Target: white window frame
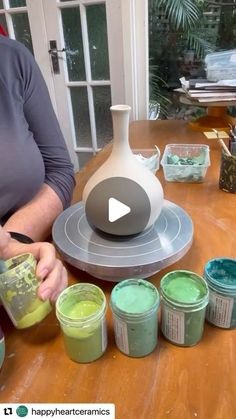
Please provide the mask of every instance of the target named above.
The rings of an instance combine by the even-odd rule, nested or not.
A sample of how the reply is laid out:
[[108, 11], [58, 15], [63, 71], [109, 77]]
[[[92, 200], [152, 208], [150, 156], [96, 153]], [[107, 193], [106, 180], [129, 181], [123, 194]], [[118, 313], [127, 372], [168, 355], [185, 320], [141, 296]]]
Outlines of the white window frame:
[[[109, 54], [110, 60], [111, 84], [115, 86], [119, 86], [112, 95], [112, 104], [122, 103], [125, 97], [125, 102], [131, 106], [133, 111], [130, 119], [148, 119], [148, 113], [149, 90], [148, 35], [148, 0], [106, 0]], [[42, 6], [42, 0], [26, 0], [35, 55], [47, 82], [53, 102], [55, 101], [52, 85], [50, 64], [50, 56], [44, 53], [48, 48], [43, 7]], [[63, 3], [63, 7], [79, 3], [79, 1], [72, 1]], [[89, 3], [94, 4], [94, 0]], [[5, 0], [5, 4], [9, 1]], [[53, 0], [49, 1], [53, 4]], [[15, 10], [19, 11], [19, 7]]]
[[[96, 82], [92, 82], [88, 64], [89, 60], [87, 35], [84, 29], [86, 24], [84, 4], [106, 3], [108, 42], [110, 74], [110, 80], [104, 81], [99, 81], [99, 85], [111, 85], [112, 104], [124, 103], [130, 105], [132, 110], [130, 120], [148, 119], [149, 86], [148, 61], [148, 0], [74, 0], [60, 3], [60, 8], [64, 8], [79, 5], [80, 7], [83, 36], [87, 82], [74, 83], [63, 80], [61, 75], [53, 75], [51, 67], [51, 61], [48, 51], [48, 39], [56, 39], [59, 50], [63, 48], [61, 37], [62, 29], [60, 19], [58, 19], [58, 29], [54, 28], [54, 34], [58, 33], [57, 39], [53, 34], [52, 23], [48, 21], [43, 7], [47, 7], [47, 14], [54, 13], [58, 14], [58, 2], [51, 0], [26, 0], [35, 57], [40, 67], [48, 87], [52, 102], [64, 135], [67, 140], [67, 144], [71, 158], [77, 170], [78, 164], [76, 153], [82, 150], [95, 153], [97, 149], [95, 119], [93, 113], [92, 85], [96, 85]], [[83, 85], [88, 87], [88, 97], [91, 120], [92, 148], [77, 147], [76, 143], [75, 134], [69, 125], [61, 123], [63, 118], [70, 122], [74, 126], [70, 103], [70, 97], [65, 91], [65, 86]], [[65, 71], [65, 57], [62, 52], [62, 59], [59, 64], [64, 66]], [[58, 95], [64, 105], [58, 107]], [[51, 30], [51, 34], [47, 32]]]
[[132, 110], [131, 120], [148, 119], [149, 97], [149, 65], [148, 58], [149, 54], [148, 33], [148, 0], [121, 0], [122, 8], [122, 21], [123, 43], [124, 52], [125, 74], [125, 87], [126, 103], [131, 106]]

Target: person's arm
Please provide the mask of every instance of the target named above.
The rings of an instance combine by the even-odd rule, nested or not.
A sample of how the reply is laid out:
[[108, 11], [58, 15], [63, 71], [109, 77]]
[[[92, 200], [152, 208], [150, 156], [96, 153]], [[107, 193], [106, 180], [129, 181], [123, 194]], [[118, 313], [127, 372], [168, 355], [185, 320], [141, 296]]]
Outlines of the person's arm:
[[31, 201], [16, 212], [10, 217], [3, 227], [5, 231], [18, 232], [30, 237], [34, 241], [41, 241], [47, 238], [51, 231], [51, 227], [56, 217], [62, 212], [63, 208], [61, 200], [54, 190], [48, 185], [44, 184], [36, 196]]
[[45, 169], [45, 176], [44, 183], [41, 188], [33, 199], [14, 213], [4, 225], [4, 230], [21, 233], [31, 237], [34, 241], [43, 240], [48, 236], [52, 225], [58, 214], [70, 205], [73, 189], [75, 184], [73, 168], [62, 133], [53, 109], [46, 85], [39, 69], [33, 57], [27, 49], [22, 45], [18, 45], [17, 55], [18, 77], [20, 81], [20, 88], [23, 104], [23, 113], [22, 118], [25, 118], [29, 130], [33, 135], [32, 141], [35, 141], [41, 153]]

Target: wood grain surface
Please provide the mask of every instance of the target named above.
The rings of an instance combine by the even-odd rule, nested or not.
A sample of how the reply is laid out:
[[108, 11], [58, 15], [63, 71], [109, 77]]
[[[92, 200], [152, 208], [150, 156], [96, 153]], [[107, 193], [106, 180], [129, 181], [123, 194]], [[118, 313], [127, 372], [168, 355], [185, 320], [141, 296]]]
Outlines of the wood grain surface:
[[[58, 322], [53, 311], [40, 325], [19, 332], [14, 328], [2, 307], [0, 307], [1, 324], [6, 338], [6, 358], [0, 374], [0, 401], [22, 403], [61, 403], [114, 403], [116, 408], [116, 419], [236, 419], [236, 330], [224, 330], [206, 324], [203, 337], [199, 344], [190, 348], [182, 348], [169, 343], [159, 334], [158, 346], [153, 353], [144, 358], [135, 359], [124, 355], [116, 348], [113, 334], [111, 313], [109, 307], [107, 313], [109, 336], [108, 349], [102, 358], [90, 364], [79, 364], [69, 360], [65, 352]], [[206, 261], [214, 257], [236, 257], [236, 196], [219, 190], [218, 184], [221, 150], [215, 140], [207, 140], [203, 133], [191, 131], [184, 121], [138, 121], [130, 125], [130, 144], [136, 148], [150, 148], [157, 143], [162, 153], [166, 143], [202, 143], [210, 145], [211, 164], [203, 184], [168, 183], [164, 180], [162, 168], [156, 173], [163, 186], [165, 198], [177, 204], [187, 211], [194, 223], [194, 239], [191, 249], [181, 260], [150, 278], [150, 281], [158, 287], [162, 276], [167, 272], [177, 269], [187, 269], [202, 275]], [[91, 160], [87, 166], [78, 173], [74, 202], [80, 200], [83, 187], [88, 179], [111, 151], [108, 145], [101, 153]], [[70, 285], [78, 281], [95, 283], [103, 289], [108, 299], [114, 284], [96, 279], [68, 265]]]

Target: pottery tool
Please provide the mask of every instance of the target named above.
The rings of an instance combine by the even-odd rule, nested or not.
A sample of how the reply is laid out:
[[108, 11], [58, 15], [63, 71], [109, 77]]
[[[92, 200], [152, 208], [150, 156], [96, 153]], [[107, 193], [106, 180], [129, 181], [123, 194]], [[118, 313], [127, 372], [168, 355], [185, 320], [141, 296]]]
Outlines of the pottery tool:
[[217, 136], [217, 140], [221, 145], [225, 152], [228, 156], [232, 156], [232, 155], [222, 139], [218, 137], [220, 136], [219, 135], [217, 130], [213, 129], [213, 130], [216, 134]]
[[231, 150], [230, 150], [232, 155], [235, 156], [236, 156], [236, 141], [232, 141], [234, 142], [231, 142]]
[[229, 136], [229, 149], [232, 155], [235, 156], [236, 156], [236, 125], [233, 125], [229, 124], [230, 129]]

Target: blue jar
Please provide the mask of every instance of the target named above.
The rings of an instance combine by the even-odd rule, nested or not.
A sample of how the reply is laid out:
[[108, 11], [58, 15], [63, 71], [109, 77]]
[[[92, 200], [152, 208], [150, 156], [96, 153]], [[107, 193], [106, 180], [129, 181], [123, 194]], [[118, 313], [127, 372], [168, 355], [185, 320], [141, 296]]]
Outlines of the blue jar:
[[5, 356], [5, 342], [3, 333], [1, 327], [0, 328], [0, 367], [1, 369]]
[[209, 260], [205, 266], [204, 275], [209, 287], [209, 303], [206, 312], [206, 318], [208, 322], [216, 326], [227, 329], [231, 329], [236, 328], [236, 259], [228, 258], [214, 258], [216, 259]]

